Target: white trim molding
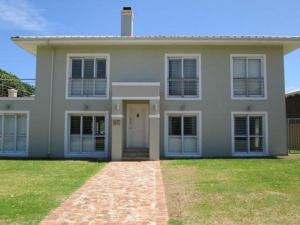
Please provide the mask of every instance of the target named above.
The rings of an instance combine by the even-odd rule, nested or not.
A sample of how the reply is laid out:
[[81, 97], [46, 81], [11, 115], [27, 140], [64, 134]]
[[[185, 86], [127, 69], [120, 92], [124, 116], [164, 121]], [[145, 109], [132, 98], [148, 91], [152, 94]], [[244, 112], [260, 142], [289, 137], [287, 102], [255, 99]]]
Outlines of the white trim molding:
[[[29, 149], [29, 135], [30, 117], [30, 111], [24, 110], [19, 110], [13, 111], [15, 110], [12, 110], [8, 111], [0, 111], [0, 115], [2, 116], [2, 127], [0, 127], [1, 130], [2, 128], [2, 140], [5, 139], [3, 138], [4, 134], [4, 119], [3, 115], [8, 115], [25, 114], [26, 116], [26, 150], [23, 152], [19, 152], [15, 151], [11, 152], [0, 152], [0, 156], [15, 157], [28, 157]], [[3, 144], [4, 142], [2, 141], [1, 144], [1, 149], [3, 149]], [[15, 126], [16, 126], [16, 122], [15, 121]], [[17, 129], [16, 127], [14, 128]]]
[[[108, 153], [109, 125], [109, 112], [107, 111], [65, 111], [65, 122], [64, 143], [64, 157], [67, 158], [106, 158], [108, 157]], [[89, 152], [73, 153], [69, 152], [69, 142], [68, 144], [69, 136], [69, 124], [70, 126], [69, 120], [69, 116], [71, 115], [78, 115], [82, 116], [86, 115], [95, 116], [104, 116], [105, 120], [105, 142], [104, 147], [105, 145], [105, 150], [102, 152]]]
[[[164, 114], [164, 155], [167, 157], [201, 157], [202, 155], [202, 112], [200, 111], [165, 111]], [[197, 117], [197, 152], [193, 153], [194, 152], [185, 152], [177, 154], [175, 152], [173, 153], [168, 152], [168, 130], [169, 132], [168, 126], [169, 124], [168, 119], [169, 115], [176, 115], [185, 116], [192, 115]]]
[[112, 82], [112, 86], [160, 86], [160, 82]]
[[[165, 55], [165, 59], [164, 68], [165, 66], [164, 73], [165, 73], [164, 78], [165, 76], [164, 83], [165, 81], [164, 90], [165, 100], [201, 100], [202, 98], [202, 73], [201, 54], [196, 54], [190, 53], [192, 54], [180, 53], [175, 54], [171, 53], [166, 53]], [[170, 97], [168, 93], [168, 73], [169, 69], [168, 62], [168, 58], [173, 58], [172, 57], [177, 58], [175, 57], [182, 58], [192, 58], [197, 60], [197, 68], [198, 86], [198, 97], [188, 97], [190, 96], [184, 97], [177, 97], [179, 96]]]
[[[65, 99], [70, 100], [107, 100], [109, 99], [110, 89], [110, 54], [108, 53], [67, 53], [66, 58], [66, 76], [65, 95]], [[102, 97], [103, 96], [97, 97], [99, 96], [81, 97], [83, 96], [74, 97], [76, 96], [69, 96], [68, 92], [69, 88], [69, 79], [71, 75], [71, 58], [73, 57], [77, 57], [81, 58], [88, 57], [101, 58], [105, 58], [106, 60], [106, 84], [107, 82], [106, 91], [106, 95]]]
[[[234, 100], [266, 100], [268, 99], [267, 94], [268, 93], [267, 90], [267, 59], [266, 54], [230, 54], [230, 74], [231, 92], [231, 99]], [[264, 81], [264, 96], [262, 97], [240, 97], [236, 97], [234, 96], [233, 85], [233, 58], [235, 57], [244, 57], [248, 58], [261, 59], [262, 63], [262, 70]]]
[[[261, 156], [268, 156], [269, 154], [269, 147], [268, 143], [269, 141], [268, 137], [269, 137], [268, 117], [268, 113], [265, 111], [235, 111], [231, 112], [231, 140], [232, 156], [241, 157]], [[235, 136], [234, 131], [234, 119], [235, 115], [244, 115], [253, 116], [257, 115], [259, 116], [263, 116], [263, 134], [264, 138], [263, 143], [264, 141], [264, 147], [263, 152], [256, 152], [250, 153], [252, 152], [242, 153], [236, 153], [235, 150], [235, 144], [234, 140]]]

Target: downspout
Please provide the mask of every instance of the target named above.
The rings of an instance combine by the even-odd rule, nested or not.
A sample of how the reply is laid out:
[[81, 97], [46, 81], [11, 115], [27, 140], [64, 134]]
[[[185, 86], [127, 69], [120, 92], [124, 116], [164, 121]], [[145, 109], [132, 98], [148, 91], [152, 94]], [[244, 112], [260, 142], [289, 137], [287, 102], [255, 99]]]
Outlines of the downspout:
[[48, 154], [47, 152], [48, 159], [51, 155], [51, 150], [52, 144], [51, 146], [52, 134], [52, 108], [53, 90], [53, 86], [54, 68], [54, 64], [55, 50], [52, 46], [51, 49], [51, 55], [52, 53], [51, 60], [51, 66], [50, 83], [50, 87], [49, 104], [49, 120], [48, 129], [49, 127], [48, 134]]

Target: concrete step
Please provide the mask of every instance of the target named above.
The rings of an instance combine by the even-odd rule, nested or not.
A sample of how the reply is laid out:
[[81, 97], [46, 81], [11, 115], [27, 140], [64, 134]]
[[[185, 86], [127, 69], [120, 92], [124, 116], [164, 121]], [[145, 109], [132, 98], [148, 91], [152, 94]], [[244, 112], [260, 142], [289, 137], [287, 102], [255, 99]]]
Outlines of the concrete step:
[[149, 153], [137, 152], [123, 152], [122, 156], [125, 157], [149, 157]]
[[128, 148], [126, 149], [124, 149], [122, 155], [122, 159], [126, 161], [134, 161], [145, 160], [149, 160], [149, 151], [150, 150], [146, 149]]

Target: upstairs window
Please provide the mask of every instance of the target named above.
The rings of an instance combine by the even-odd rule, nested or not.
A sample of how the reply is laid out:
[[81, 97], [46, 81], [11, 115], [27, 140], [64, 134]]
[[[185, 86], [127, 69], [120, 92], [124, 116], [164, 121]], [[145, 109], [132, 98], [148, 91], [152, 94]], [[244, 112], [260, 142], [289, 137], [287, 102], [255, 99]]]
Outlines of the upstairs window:
[[107, 90], [108, 86], [107, 75], [107, 58], [91, 57], [71, 57], [70, 60], [71, 63], [70, 68], [70, 72], [68, 86], [68, 97], [107, 97]]
[[233, 91], [232, 89], [233, 98], [265, 98], [265, 71], [265, 61], [263, 56], [232, 56], [232, 77]]
[[199, 80], [199, 56], [171, 56], [167, 58], [167, 98], [171, 99], [174, 98], [199, 98]]

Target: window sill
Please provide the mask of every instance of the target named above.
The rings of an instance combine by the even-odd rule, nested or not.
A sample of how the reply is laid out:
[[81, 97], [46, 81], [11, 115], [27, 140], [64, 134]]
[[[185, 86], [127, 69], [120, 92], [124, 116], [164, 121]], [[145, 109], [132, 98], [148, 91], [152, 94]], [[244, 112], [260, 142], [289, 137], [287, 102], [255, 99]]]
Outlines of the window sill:
[[108, 96], [100, 97], [93, 97], [95, 96], [87, 97], [71, 97], [67, 96], [66, 99], [69, 100], [108, 100], [109, 98]]
[[235, 100], [267, 100], [267, 97], [233, 97], [230, 99]]
[[166, 97], [165, 100], [195, 100], [196, 101], [201, 100], [201, 97]]
[[233, 153], [232, 156], [235, 157], [263, 157], [268, 156], [268, 154], [264, 152], [259, 152], [255, 153]]
[[28, 157], [28, 152], [0, 152], [0, 157], [7, 157], [5, 156], [10, 157]]
[[175, 157], [173, 158], [179, 157], [177, 158], [184, 157], [188, 157], [186, 158], [191, 157], [201, 157], [201, 153], [199, 152], [192, 153], [192, 152], [179, 153], [175, 154], [177, 153], [170, 153], [166, 152], [165, 155], [165, 157]]
[[88, 152], [76, 153], [72, 153], [68, 152], [64, 154], [65, 158], [107, 158], [108, 156], [108, 155], [107, 151], [103, 151], [105, 152]]

